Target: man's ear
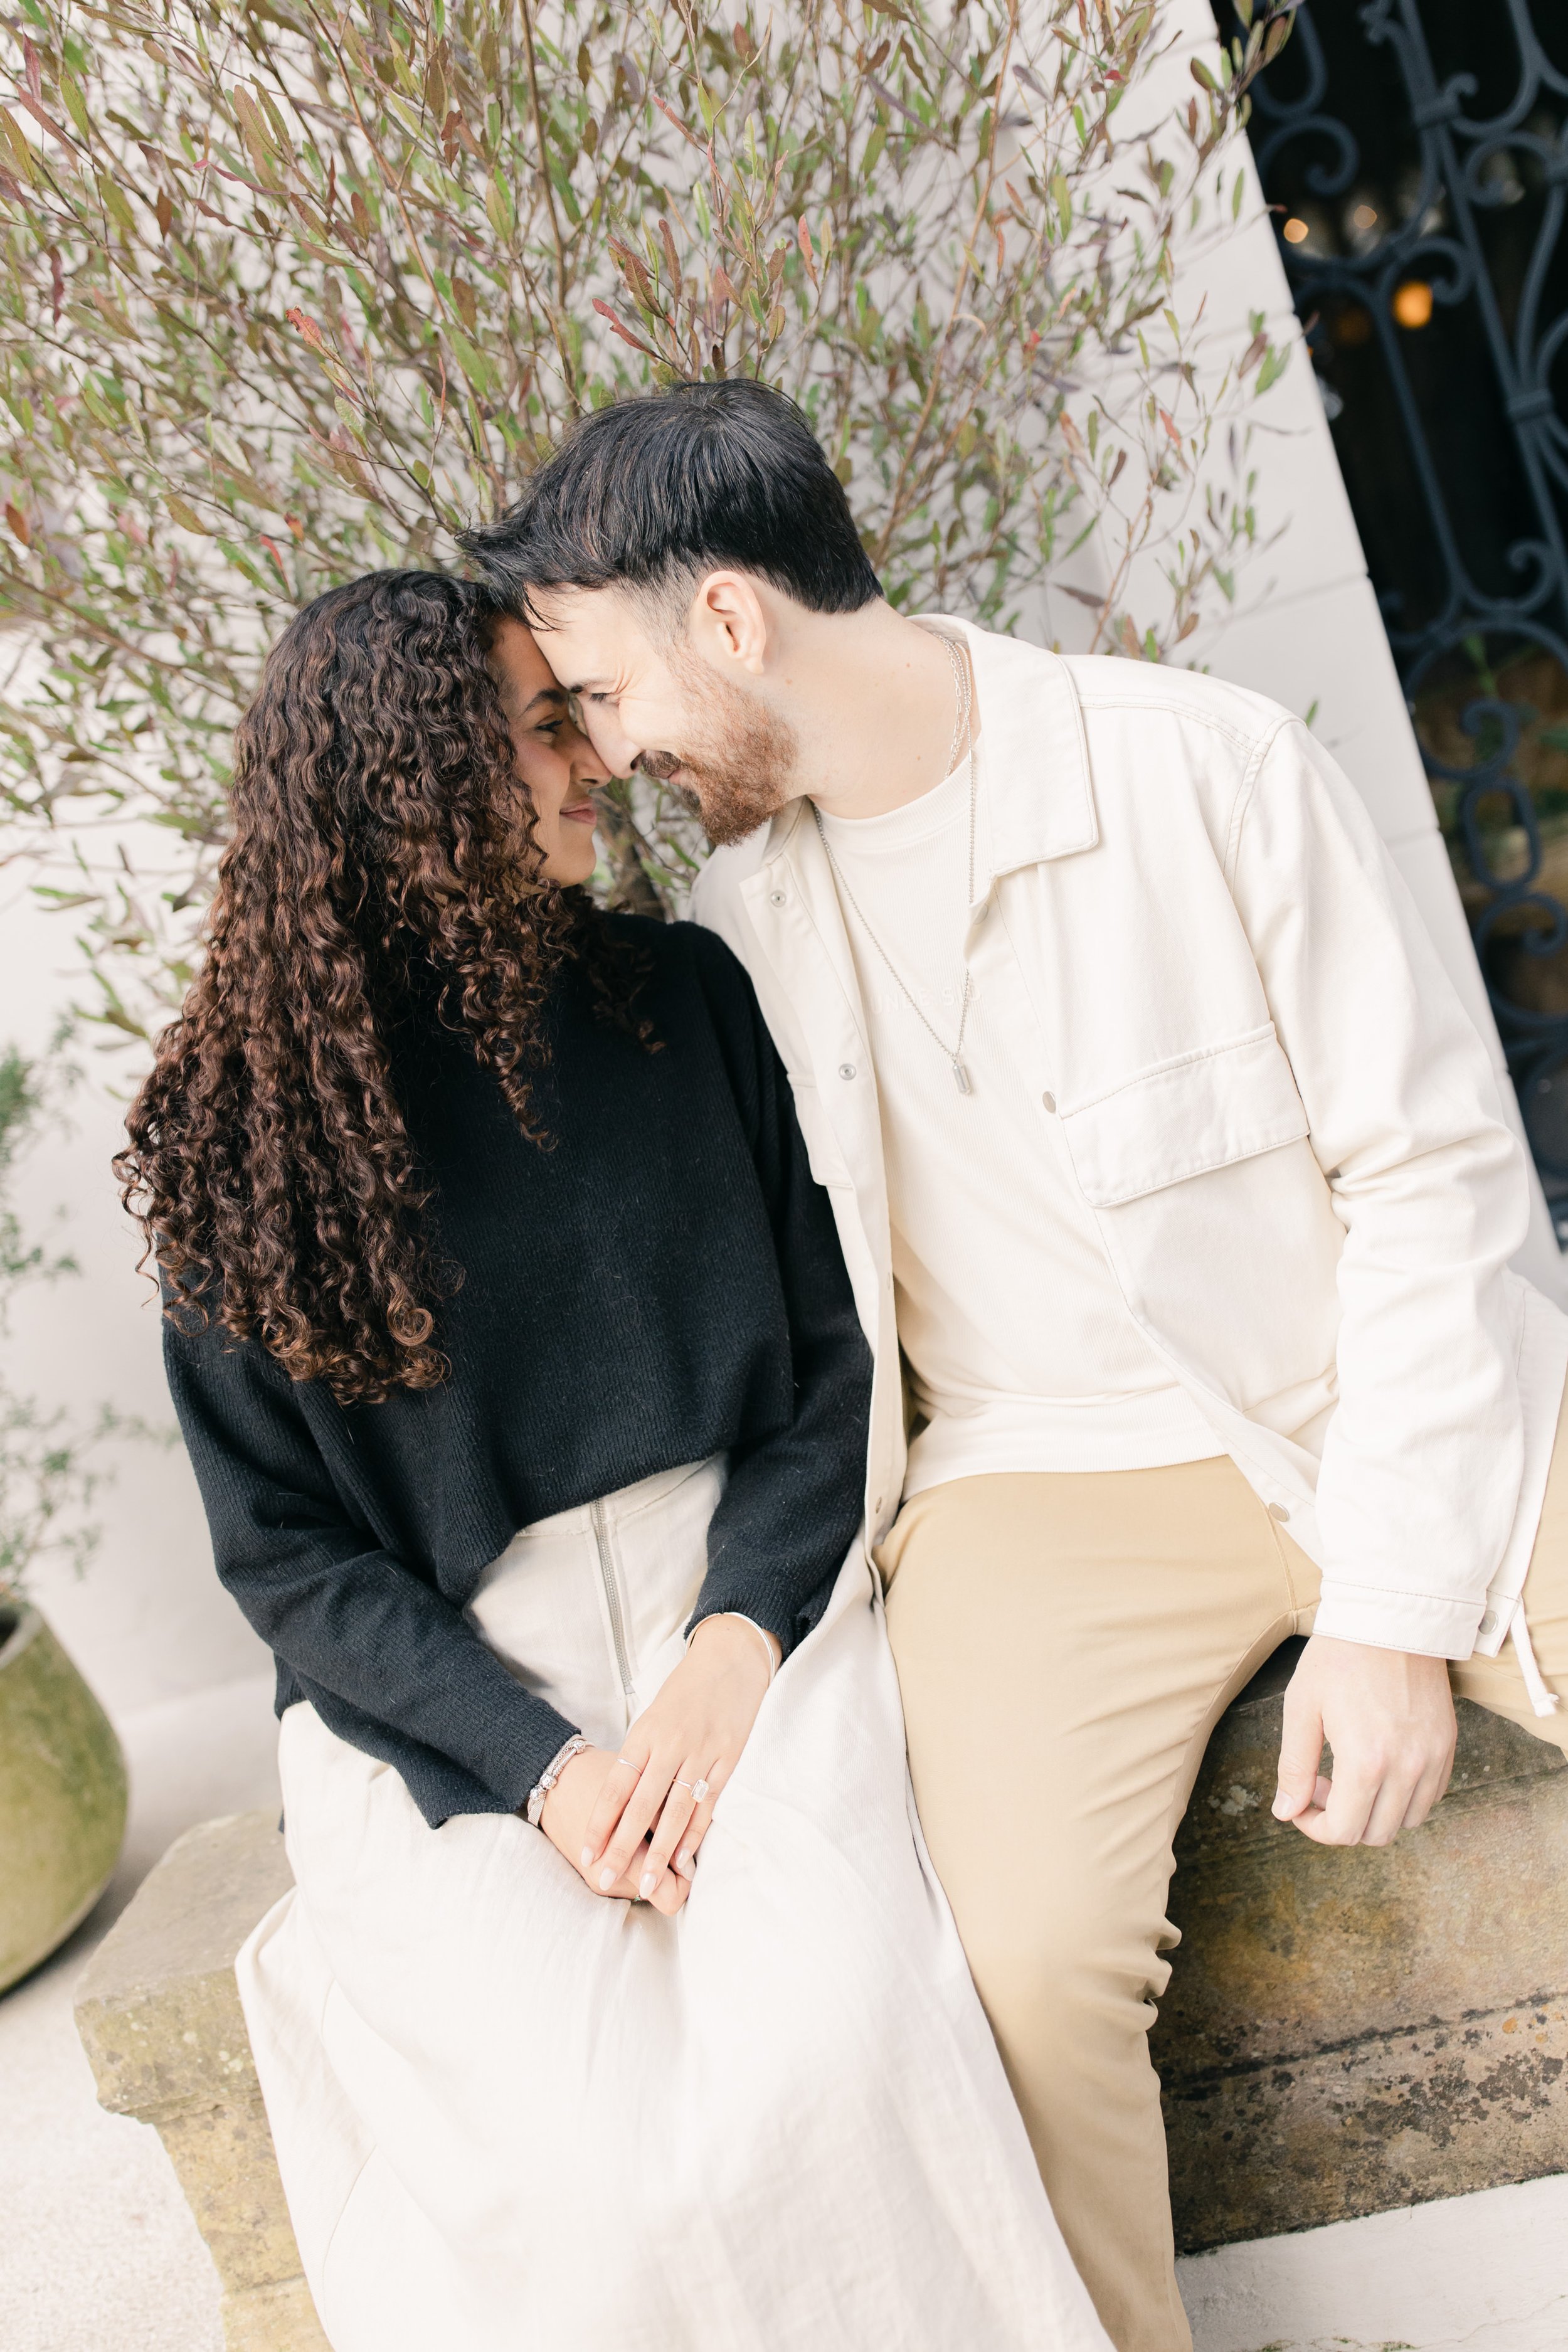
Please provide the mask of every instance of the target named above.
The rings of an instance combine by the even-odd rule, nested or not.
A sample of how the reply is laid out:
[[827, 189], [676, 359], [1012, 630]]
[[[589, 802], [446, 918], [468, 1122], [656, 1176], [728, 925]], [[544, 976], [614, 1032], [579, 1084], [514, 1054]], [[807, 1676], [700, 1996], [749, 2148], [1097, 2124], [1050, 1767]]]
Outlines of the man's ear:
[[688, 633], [694, 650], [721, 672], [741, 669], [753, 677], [761, 676], [766, 666], [770, 632], [765, 604], [755, 580], [744, 571], [730, 570], [710, 572], [700, 583], [688, 614]]

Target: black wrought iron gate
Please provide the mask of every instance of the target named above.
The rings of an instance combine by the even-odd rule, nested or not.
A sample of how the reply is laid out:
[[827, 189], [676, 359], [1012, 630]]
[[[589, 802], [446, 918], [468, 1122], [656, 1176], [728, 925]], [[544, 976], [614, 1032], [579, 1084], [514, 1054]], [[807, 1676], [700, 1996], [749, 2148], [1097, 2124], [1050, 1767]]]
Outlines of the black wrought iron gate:
[[[1568, 4], [1547, 0], [1303, 0], [1290, 41], [1256, 91], [1253, 150], [1438, 806], [1524, 1116], [1562, 1238], [1568, 1237]], [[1228, 0], [1216, 0], [1223, 32], [1237, 30]]]

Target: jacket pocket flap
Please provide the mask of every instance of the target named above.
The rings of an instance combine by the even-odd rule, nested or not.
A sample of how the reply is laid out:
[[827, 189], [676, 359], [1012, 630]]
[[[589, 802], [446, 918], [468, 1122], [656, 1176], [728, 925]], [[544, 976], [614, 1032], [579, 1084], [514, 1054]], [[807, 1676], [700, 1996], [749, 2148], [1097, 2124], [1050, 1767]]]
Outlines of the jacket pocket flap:
[[1090, 1207], [1108, 1208], [1303, 1139], [1310, 1129], [1289, 1065], [1270, 1024], [1217, 1046], [1156, 1066], [1094, 1100], [1062, 1111], [1062, 1125], [1080, 1187]]
[[826, 1188], [848, 1187], [852, 1182], [850, 1172], [813, 1077], [790, 1075], [797, 1120], [805, 1144], [810, 1169], [816, 1181]]

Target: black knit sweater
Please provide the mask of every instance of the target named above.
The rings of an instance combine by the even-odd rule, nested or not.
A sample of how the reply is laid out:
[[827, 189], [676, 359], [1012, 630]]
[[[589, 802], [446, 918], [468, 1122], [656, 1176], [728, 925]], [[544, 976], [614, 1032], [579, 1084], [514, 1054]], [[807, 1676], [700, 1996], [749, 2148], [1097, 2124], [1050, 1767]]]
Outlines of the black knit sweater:
[[811, 1177], [785, 1078], [742, 969], [716, 938], [694, 927], [616, 919], [647, 954], [652, 974], [639, 1001], [662, 1045], [655, 1054], [595, 1017], [586, 981], [574, 970], [555, 992], [552, 1063], [535, 1097], [552, 1147], [528, 1142], [466, 1041], [425, 1018], [408, 1023], [395, 1051], [395, 1084], [437, 1198], [430, 1213], [440, 1255], [463, 1275], [438, 1319], [451, 1376], [437, 1390], [343, 1408], [321, 1383], [294, 1384], [259, 1345], [164, 1328], [170, 1384], [209, 1517], [219, 1576], [277, 1656], [279, 1711], [305, 1697], [340, 1737], [396, 1768], [433, 1826], [455, 1813], [515, 1810], [575, 1727], [517, 1683], [462, 1613], [482, 1571], [521, 1528], [665, 1470], [727, 1451], [729, 1481], [709, 1532], [708, 1570], [694, 1618], [736, 1609], [774, 1633], [787, 1654], [818, 1617], [859, 1520], [871, 1371], [826, 1197]]

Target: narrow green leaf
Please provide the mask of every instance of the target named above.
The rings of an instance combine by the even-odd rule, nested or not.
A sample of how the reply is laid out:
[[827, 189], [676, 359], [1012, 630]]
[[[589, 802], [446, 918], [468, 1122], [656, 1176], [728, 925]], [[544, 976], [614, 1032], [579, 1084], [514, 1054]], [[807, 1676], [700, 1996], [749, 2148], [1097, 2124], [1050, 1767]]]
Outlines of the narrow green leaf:
[[487, 188], [485, 202], [486, 214], [491, 226], [501, 239], [510, 240], [515, 228], [515, 212], [510, 190], [498, 167], [491, 174]]

